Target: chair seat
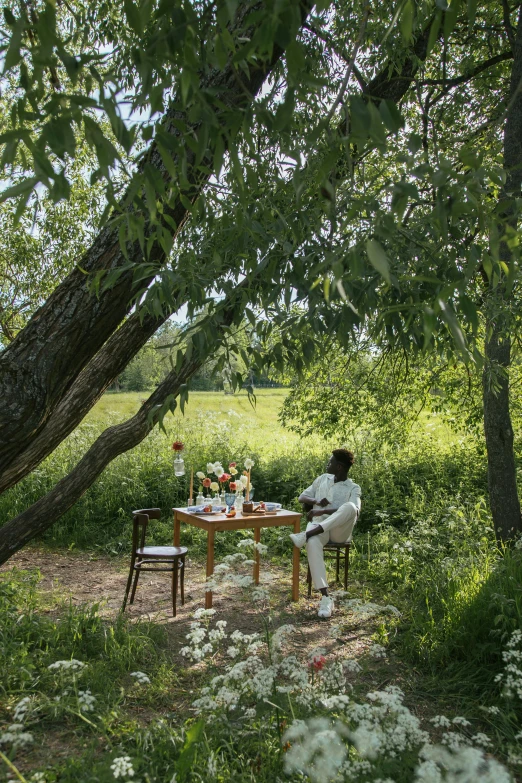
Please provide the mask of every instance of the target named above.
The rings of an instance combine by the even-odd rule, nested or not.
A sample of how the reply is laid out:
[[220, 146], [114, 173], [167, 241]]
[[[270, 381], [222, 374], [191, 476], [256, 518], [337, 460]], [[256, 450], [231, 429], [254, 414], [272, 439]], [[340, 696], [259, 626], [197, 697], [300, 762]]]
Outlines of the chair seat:
[[350, 541], [342, 542], [331, 542], [331, 541], [324, 545], [323, 549], [331, 549], [333, 550], [345, 547], [351, 545], [352, 541], [353, 540], [348, 540]]
[[136, 553], [138, 556], [159, 558], [165, 558], [167, 559], [186, 554], [188, 551], [187, 547], [163, 546], [153, 547], [155, 546], [146, 546], [141, 548], [136, 549]]

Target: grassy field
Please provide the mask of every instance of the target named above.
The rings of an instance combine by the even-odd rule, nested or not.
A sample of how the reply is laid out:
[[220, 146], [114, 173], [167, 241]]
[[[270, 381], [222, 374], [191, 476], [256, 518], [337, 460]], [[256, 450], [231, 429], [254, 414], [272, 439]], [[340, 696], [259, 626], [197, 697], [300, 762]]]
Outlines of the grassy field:
[[[289, 606], [284, 585], [290, 551], [288, 539], [275, 529], [263, 533], [271, 579], [261, 597], [245, 581], [237, 544], [248, 547], [248, 530], [220, 537], [216, 557], [224, 563], [223, 603], [217, 616], [181, 617], [179, 622], [125, 618], [96, 604], [72, 606], [63, 593], [42, 592], [37, 569], [4, 571], [0, 583], [0, 761], [0, 777], [40, 783], [133, 780], [162, 783], [232, 781], [329, 783], [333, 781], [416, 781], [514, 780], [521, 769], [522, 709], [522, 590], [522, 548], [502, 549], [496, 545], [487, 507], [483, 444], [453, 433], [436, 419], [425, 415], [404, 445], [375, 443], [370, 433], [354, 430], [350, 444], [358, 457], [352, 475], [363, 487], [363, 513], [355, 531], [348, 596], [339, 595], [333, 622], [319, 626], [312, 605]], [[298, 492], [322, 470], [332, 445], [319, 436], [303, 439], [282, 429], [276, 416], [286, 390], [261, 390], [254, 410], [245, 394], [193, 393], [185, 417], [178, 414], [167, 423], [167, 434], [155, 430], [139, 447], [115, 460], [79, 503], [37, 543], [46, 548], [46, 569], [70, 551], [83, 563], [91, 559], [120, 580], [130, 542], [130, 509], [158, 504], [165, 511], [152, 537], [158, 544], [171, 542], [171, 506], [185, 502], [188, 478], [173, 477], [171, 442], [182, 438], [187, 466], [203, 470], [207, 462], [254, 459], [253, 480], [257, 495], [297, 508]], [[18, 487], [0, 498], [0, 513], [5, 520], [29, 504], [69, 470], [102, 429], [135, 413], [144, 394], [107, 394], [67, 442]], [[192, 528], [182, 533], [196, 570], [205, 559], [205, 538]]]

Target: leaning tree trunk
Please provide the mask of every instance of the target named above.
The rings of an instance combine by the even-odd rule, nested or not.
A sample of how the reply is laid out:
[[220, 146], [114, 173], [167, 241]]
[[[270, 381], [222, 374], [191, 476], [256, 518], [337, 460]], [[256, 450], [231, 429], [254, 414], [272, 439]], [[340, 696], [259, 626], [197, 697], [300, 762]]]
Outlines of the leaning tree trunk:
[[[118, 226], [108, 226], [102, 230], [79, 265], [60, 285], [0, 357], [0, 474], [25, 450], [42, 429], [81, 371], [96, 354], [129, 312], [132, 295], [152, 281], [155, 272], [164, 261], [166, 254], [160, 242], [154, 241], [146, 260], [152, 270], [149, 278], [136, 283], [132, 266], [144, 262], [143, 253], [138, 241], [127, 243], [126, 256], [120, 247]], [[216, 119], [203, 160], [197, 161], [194, 153], [187, 146], [184, 175], [185, 187], [173, 202], [166, 200], [162, 220], [173, 220], [178, 232], [189, 215], [187, 204], [196, 200], [213, 171], [214, 145], [220, 134], [220, 111], [235, 112], [245, 111], [282, 54], [281, 48], [275, 44], [270, 60], [249, 60], [248, 73], [238, 73], [232, 58], [223, 70], [212, 69], [202, 77], [202, 88], [215, 99]], [[180, 138], [180, 124], [186, 127], [186, 136], [198, 137], [201, 123], [191, 121], [175, 107], [166, 113], [161, 133]], [[244, 2], [237, 10], [234, 34], [253, 36], [257, 30], [248, 25], [252, 12], [261, 11], [263, 4]], [[95, 296], [89, 289], [90, 274], [123, 270], [114, 286]], [[154, 144], [146, 157], [146, 164], [154, 168], [167, 186], [171, 177], [158, 148]], [[310, 0], [299, 0], [301, 22], [305, 19], [313, 4]], [[152, 226], [145, 215], [144, 239], [152, 233]], [[132, 203], [123, 210], [131, 212], [136, 209]], [[255, 24], [263, 25], [262, 15]], [[173, 233], [165, 221], [165, 230]]]
[[135, 416], [121, 424], [107, 428], [95, 441], [72, 470], [54, 486], [52, 490], [23, 512], [0, 528], [0, 565], [30, 541], [47, 530], [54, 522], [74, 505], [94, 482], [109, 463], [119, 455], [135, 447], [145, 438], [159, 421], [161, 408], [167, 397], [178, 395], [182, 386], [187, 383], [219, 345], [231, 324], [240, 322], [244, 311], [244, 291], [246, 287], [243, 282], [221, 306], [214, 316], [212, 332], [215, 340], [202, 349], [187, 352], [180, 368], [172, 371], [143, 404]]
[[[520, 504], [517, 490], [513, 432], [509, 406], [509, 370], [511, 354], [510, 320], [506, 299], [506, 279], [501, 271], [495, 284], [493, 275], [486, 296], [487, 334], [485, 348], [486, 359], [483, 376], [484, 427], [488, 459], [488, 482], [490, 505], [495, 532], [500, 540], [507, 541], [522, 529]], [[518, 222], [518, 208], [515, 200], [520, 198], [522, 181], [522, 6], [519, 12], [516, 32], [511, 37], [513, 60], [504, 137], [504, 169], [506, 173], [506, 180], [500, 202], [499, 210], [502, 220], [498, 227], [500, 238], [499, 258], [509, 267], [516, 262], [504, 237], [509, 226], [516, 229]]]

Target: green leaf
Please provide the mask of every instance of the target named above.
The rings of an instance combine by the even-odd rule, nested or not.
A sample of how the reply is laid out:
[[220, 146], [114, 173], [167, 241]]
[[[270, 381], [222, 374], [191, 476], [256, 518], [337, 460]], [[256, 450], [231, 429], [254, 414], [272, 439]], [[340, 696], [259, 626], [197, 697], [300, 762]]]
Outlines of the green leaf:
[[39, 181], [39, 177], [31, 177], [33, 178], [28, 178], [8, 188], [0, 193], [0, 203], [4, 203], [7, 199], [22, 195], [32, 190]]
[[434, 47], [439, 37], [439, 34], [442, 21], [442, 11], [438, 10], [433, 21], [431, 25], [430, 30], [427, 46], [427, 55], [429, 55]]
[[141, 35], [143, 31], [142, 21], [138, 6], [131, 0], [124, 0], [124, 9], [127, 20], [130, 27], [137, 35]]
[[407, 43], [411, 42], [413, 31], [413, 25], [415, 10], [413, 0], [406, 0], [403, 10], [400, 17], [399, 24], [402, 36]]
[[473, 26], [475, 22], [477, 7], [477, 0], [468, 0], [467, 5], [468, 18], [470, 27], [474, 27]]
[[369, 260], [372, 265], [382, 276], [389, 284], [391, 281], [389, 267], [389, 260], [382, 246], [377, 240], [369, 239], [366, 243], [366, 248]]
[[397, 133], [404, 126], [405, 122], [401, 113], [395, 102], [388, 100], [382, 100], [379, 105], [379, 112], [382, 120], [387, 129], [393, 133]]
[[21, 59], [21, 54], [20, 49], [22, 41], [22, 37], [24, 28], [23, 20], [19, 19], [16, 24], [11, 35], [11, 39], [5, 56], [4, 63], [3, 74], [4, 74], [19, 63]]
[[461, 0], [452, 0], [451, 4], [445, 13], [444, 22], [444, 33], [445, 39], [448, 39], [455, 28], [458, 20], [458, 15], [460, 10]]
[[458, 348], [464, 353], [467, 353], [467, 342], [454, 311], [450, 304], [439, 298], [437, 302], [442, 317], [448, 326], [454, 338]]
[[367, 138], [371, 122], [371, 118], [367, 103], [364, 99], [358, 96], [350, 96], [350, 135], [363, 142]]

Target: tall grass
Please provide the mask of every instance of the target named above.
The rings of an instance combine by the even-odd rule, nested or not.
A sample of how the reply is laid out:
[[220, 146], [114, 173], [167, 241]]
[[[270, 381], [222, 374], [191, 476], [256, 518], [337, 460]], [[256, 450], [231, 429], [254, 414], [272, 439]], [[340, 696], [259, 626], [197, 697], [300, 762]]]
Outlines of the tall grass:
[[[117, 554], [127, 548], [130, 540], [130, 511], [135, 508], [154, 506], [163, 509], [162, 522], [155, 526], [156, 543], [167, 543], [171, 538], [171, 507], [187, 504], [189, 469], [204, 469], [208, 461], [221, 460], [225, 466], [232, 459], [242, 463], [247, 456], [257, 462], [252, 474], [257, 499], [279, 500], [287, 507], [296, 508], [299, 494], [324, 468], [329, 451], [339, 445], [317, 436], [303, 439], [282, 429], [276, 417], [286, 390], [264, 390], [259, 393], [255, 409], [251, 406], [245, 393], [233, 396], [216, 393], [193, 393], [185, 416], [177, 415], [167, 423], [167, 435], [156, 429], [136, 448], [114, 460], [90, 489], [44, 536], [43, 541], [52, 546], [99, 548]], [[360, 529], [370, 528], [379, 518], [377, 512], [386, 513], [391, 522], [399, 525], [424, 511], [437, 495], [448, 503], [486, 491], [483, 460], [477, 459], [476, 446], [462, 441], [446, 441], [441, 449], [440, 440], [421, 430], [405, 449], [397, 450], [393, 445], [376, 447], [369, 433], [354, 433], [352, 445], [358, 457], [351, 476], [362, 485], [364, 509]], [[51, 456], [20, 484], [0, 497], [0, 520], [6, 521], [22, 511], [51, 489], [58, 480], [69, 472], [103, 429], [132, 415], [140, 404], [140, 394], [106, 394], [87, 419]], [[173, 476], [171, 442], [180, 437], [185, 443], [184, 457], [188, 473], [181, 479]], [[199, 531], [186, 531], [186, 541], [203, 555], [204, 539]], [[273, 543], [277, 544], [278, 536], [272, 532]]]

